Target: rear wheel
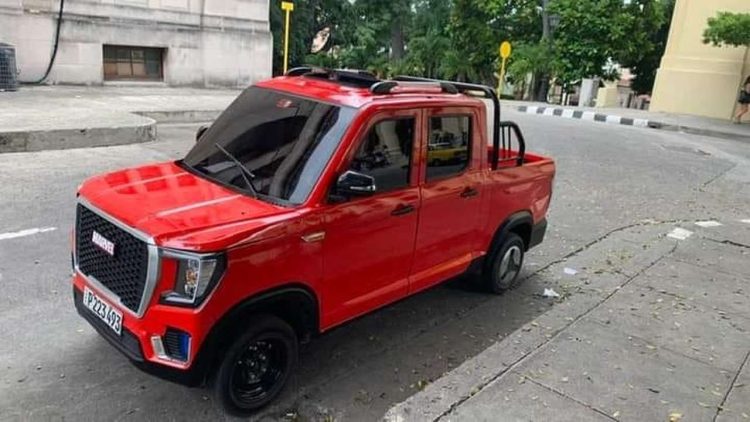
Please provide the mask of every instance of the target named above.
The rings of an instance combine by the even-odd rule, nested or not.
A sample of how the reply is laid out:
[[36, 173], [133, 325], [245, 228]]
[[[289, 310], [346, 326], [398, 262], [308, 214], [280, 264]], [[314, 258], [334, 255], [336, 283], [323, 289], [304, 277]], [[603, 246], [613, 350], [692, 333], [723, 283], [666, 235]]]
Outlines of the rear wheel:
[[496, 248], [485, 268], [484, 278], [488, 288], [492, 292], [498, 294], [503, 292], [513, 286], [521, 271], [524, 257], [525, 245], [521, 237], [514, 233], [508, 233], [500, 247]]
[[247, 416], [271, 402], [279, 395], [290, 376], [298, 358], [298, 342], [294, 330], [284, 321], [276, 317], [268, 315], [261, 315], [251, 319], [253, 326], [239, 336], [229, 348], [220, 363], [213, 386], [218, 399], [228, 413], [239, 416]]

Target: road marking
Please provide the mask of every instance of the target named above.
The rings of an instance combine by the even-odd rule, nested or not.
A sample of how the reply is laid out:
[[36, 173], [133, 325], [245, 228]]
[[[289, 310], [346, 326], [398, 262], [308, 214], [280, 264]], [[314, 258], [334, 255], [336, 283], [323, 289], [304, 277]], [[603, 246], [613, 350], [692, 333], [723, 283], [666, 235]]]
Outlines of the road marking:
[[668, 237], [673, 238], [679, 240], [685, 240], [693, 234], [694, 233], [690, 231], [685, 229], [679, 228], [675, 228], [668, 234], [667, 235]]
[[701, 221], [695, 222], [695, 225], [705, 228], [716, 227], [722, 226], [723, 224], [717, 221], [710, 220], [708, 221]]
[[0, 240], [5, 240], [23, 237], [34, 235], [47, 232], [53, 231], [57, 229], [56, 227], [45, 227], [43, 228], [37, 228], [27, 229], [15, 232], [0, 233]]
[[750, 224], [750, 219], [742, 219], [744, 220], [739, 220], [743, 223]]

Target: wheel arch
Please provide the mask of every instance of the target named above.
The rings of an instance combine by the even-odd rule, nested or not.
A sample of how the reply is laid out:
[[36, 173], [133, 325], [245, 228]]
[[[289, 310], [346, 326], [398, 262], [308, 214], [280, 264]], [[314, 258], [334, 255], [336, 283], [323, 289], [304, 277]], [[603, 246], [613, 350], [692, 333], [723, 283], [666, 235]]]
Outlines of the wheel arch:
[[202, 345], [195, 362], [196, 369], [200, 374], [201, 379], [206, 380], [229, 343], [234, 339], [236, 331], [240, 329], [244, 323], [251, 323], [249, 319], [253, 314], [266, 313], [278, 317], [291, 325], [300, 340], [304, 341], [320, 332], [319, 300], [313, 290], [304, 283], [290, 283], [254, 295], [242, 301], [234, 306], [228, 311], [214, 324]]
[[530, 211], [525, 210], [523, 211], [519, 211], [511, 215], [498, 227], [493, 235], [491, 242], [488, 249], [490, 256], [500, 246], [502, 239], [512, 232], [518, 234], [524, 242], [525, 250], [528, 250], [530, 245], [533, 226], [533, 218]]

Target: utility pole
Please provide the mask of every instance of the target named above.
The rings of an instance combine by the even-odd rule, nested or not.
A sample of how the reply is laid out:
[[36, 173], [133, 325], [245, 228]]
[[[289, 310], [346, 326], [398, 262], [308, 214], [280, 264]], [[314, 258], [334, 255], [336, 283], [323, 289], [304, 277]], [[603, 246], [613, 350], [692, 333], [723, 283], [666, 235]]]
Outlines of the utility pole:
[[[549, 0], [542, 0], [542, 42], [544, 43], [551, 42], [550, 20], [548, 10]], [[538, 88], [536, 91], [536, 101], [546, 102], [547, 98], [549, 81], [549, 76], [546, 72], [541, 74], [539, 79]]]
[[288, 57], [289, 43], [290, 21], [290, 14], [294, 9], [294, 4], [290, 1], [281, 1], [281, 7], [285, 12], [284, 40], [283, 50], [284, 54], [283, 73], [286, 74], [288, 69]]

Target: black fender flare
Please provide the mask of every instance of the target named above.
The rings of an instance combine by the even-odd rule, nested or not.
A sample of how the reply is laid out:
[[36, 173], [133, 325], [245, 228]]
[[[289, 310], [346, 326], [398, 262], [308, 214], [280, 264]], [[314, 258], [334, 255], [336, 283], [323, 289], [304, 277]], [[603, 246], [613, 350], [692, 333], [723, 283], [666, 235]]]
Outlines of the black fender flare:
[[[496, 249], [501, 245], [501, 241], [515, 228], [522, 226], [528, 226], [530, 235], [533, 225], [533, 219], [532, 214], [528, 211], [519, 211], [509, 216], [497, 229], [494, 234], [488, 249], [488, 256], [492, 256]], [[526, 248], [528, 251], [530, 238], [524, 239]]]
[[264, 305], [269, 305], [277, 301], [290, 300], [301, 300], [306, 302], [314, 314], [310, 316], [309, 326], [305, 328], [313, 335], [318, 334], [320, 330], [319, 302], [313, 290], [307, 285], [300, 283], [291, 283], [262, 292], [253, 295], [233, 306], [229, 311], [225, 312], [213, 326], [203, 342], [191, 368], [193, 375], [191, 384], [195, 386], [204, 383], [207, 379], [215, 363], [221, 352], [221, 347], [232, 334], [237, 324], [244, 316], [249, 315], [256, 311], [263, 309]]

